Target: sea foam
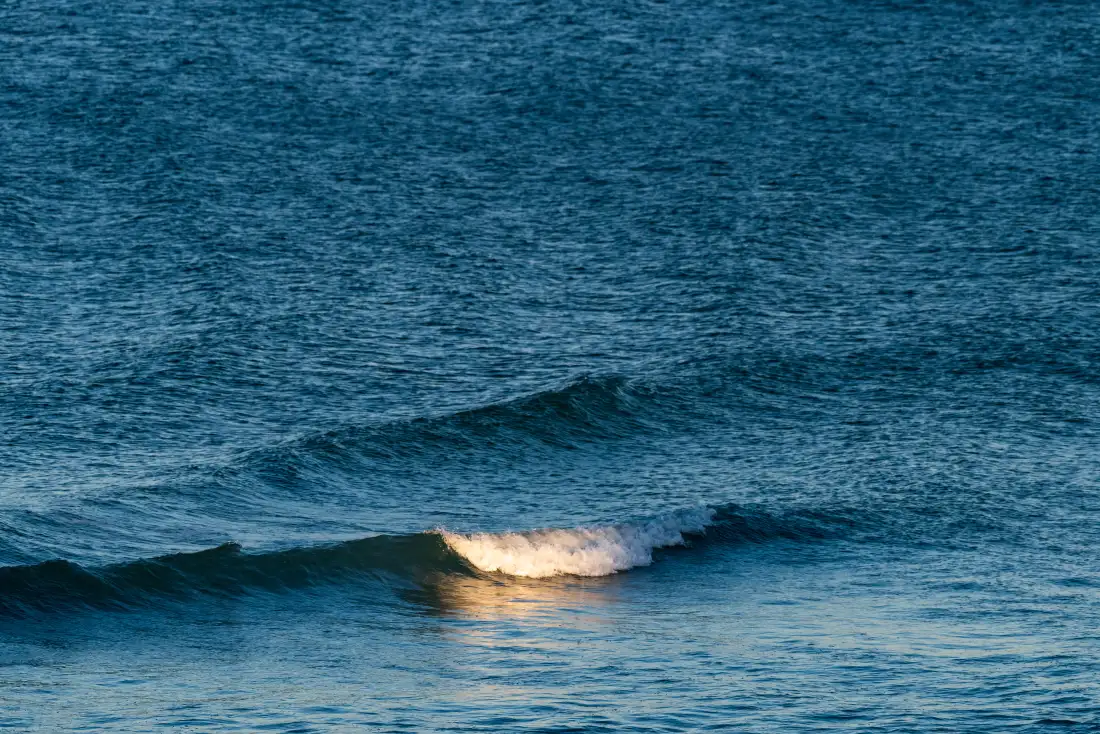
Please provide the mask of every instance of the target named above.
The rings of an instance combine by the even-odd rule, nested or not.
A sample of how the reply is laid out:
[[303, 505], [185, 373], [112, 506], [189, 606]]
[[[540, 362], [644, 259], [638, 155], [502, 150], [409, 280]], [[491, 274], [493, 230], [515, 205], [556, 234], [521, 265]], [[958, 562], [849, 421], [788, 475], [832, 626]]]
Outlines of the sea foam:
[[603, 576], [651, 563], [653, 549], [684, 544], [684, 533], [700, 533], [714, 520], [715, 510], [701, 507], [630, 523], [562, 529], [545, 529], [521, 532], [460, 534], [441, 530], [441, 534], [450, 548], [481, 570], [524, 577], [539, 578], [558, 575]]

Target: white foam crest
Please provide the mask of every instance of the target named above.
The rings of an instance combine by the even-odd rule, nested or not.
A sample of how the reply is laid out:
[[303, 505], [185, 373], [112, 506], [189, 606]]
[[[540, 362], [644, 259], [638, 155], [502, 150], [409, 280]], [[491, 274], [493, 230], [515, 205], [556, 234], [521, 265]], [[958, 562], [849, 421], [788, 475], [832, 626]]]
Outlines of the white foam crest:
[[515, 533], [487, 533], [459, 534], [441, 530], [441, 534], [450, 548], [481, 570], [525, 577], [540, 578], [558, 575], [601, 576], [652, 563], [653, 549], [684, 544], [684, 532], [699, 532], [712, 522], [715, 512], [712, 508], [699, 507], [633, 523], [565, 529], [546, 529]]

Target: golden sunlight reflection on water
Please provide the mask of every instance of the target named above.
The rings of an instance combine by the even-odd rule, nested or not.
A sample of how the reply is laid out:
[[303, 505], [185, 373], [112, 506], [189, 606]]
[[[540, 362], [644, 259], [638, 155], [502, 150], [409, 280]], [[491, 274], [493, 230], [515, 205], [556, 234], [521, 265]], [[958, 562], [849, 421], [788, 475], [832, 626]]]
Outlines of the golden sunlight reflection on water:
[[580, 617], [598, 619], [600, 610], [618, 601], [619, 580], [614, 577], [587, 578], [571, 577], [555, 577], [543, 579], [529, 579], [499, 575], [469, 577], [449, 575], [441, 577], [410, 596], [412, 600], [426, 607], [434, 613], [488, 621], [495, 620], [517, 622], [559, 621], [566, 616], [575, 621]]

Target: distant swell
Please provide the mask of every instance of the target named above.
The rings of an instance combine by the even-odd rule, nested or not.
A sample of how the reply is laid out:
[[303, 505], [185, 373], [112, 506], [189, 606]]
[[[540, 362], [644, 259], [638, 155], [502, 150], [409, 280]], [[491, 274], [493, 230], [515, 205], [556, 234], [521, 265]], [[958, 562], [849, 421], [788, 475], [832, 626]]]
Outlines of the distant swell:
[[521, 448], [526, 451], [539, 447], [576, 448], [579, 444], [631, 435], [658, 424], [661, 410], [674, 407], [676, 396], [619, 376], [580, 377], [562, 386], [509, 400], [436, 416], [345, 427], [307, 436], [290, 443], [253, 452], [248, 463], [260, 467], [264, 474], [281, 471], [277, 468], [321, 458], [332, 460], [362, 459], [376, 461], [407, 461], [430, 457], [445, 449], [449, 457], [456, 452]]
[[0, 616], [25, 617], [36, 613], [93, 609], [126, 610], [150, 606], [160, 602], [205, 597], [238, 597], [257, 592], [279, 592], [291, 589], [358, 580], [397, 579], [425, 585], [438, 575], [492, 573], [538, 578], [560, 575], [601, 576], [652, 563], [655, 549], [685, 545], [819, 539], [841, 534], [852, 523], [841, 517], [802, 512], [781, 516], [728, 506], [716, 508], [696, 508], [627, 523], [520, 532], [460, 534], [444, 530], [401, 536], [379, 536], [336, 544], [265, 553], [247, 553], [234, 543], [194, 553], [181, 553], [90, 569], [65, 560], [0, 568]]

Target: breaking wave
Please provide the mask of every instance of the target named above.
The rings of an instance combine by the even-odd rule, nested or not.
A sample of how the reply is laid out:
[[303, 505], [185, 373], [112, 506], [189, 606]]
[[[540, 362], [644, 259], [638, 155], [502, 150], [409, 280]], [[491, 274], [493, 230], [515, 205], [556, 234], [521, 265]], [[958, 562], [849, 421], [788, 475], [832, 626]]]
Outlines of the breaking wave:
[[540, 578], [558, 575], [601, 576], [650, 564], [654, 549], [685, 544], [685, 534], [702, 533], [714, 520], [716, 509], [698, 508], [646, 520], [637, 523], [586, 527], [571, 529], [548, 529], [517, 533], [485, 533], [463, 534], [440, 531], [448, 546], [480, 570], [524, 577]]
[[689, 509], [627, 523], [516, 532], [463, 534], [442, 530], [406, 535], [383, 535], [335, 544], [263, 553], [247, 553], [234, 542], [194, 553], [180, 553], [93, 568], [62, 560], [0, 568], [0, 616], [20, 618], [43, 612], [60, 612], [84, 609], [133, 610], [161, 603], [208, 597], [238, 597], [259, 592], [276, 593], [292, 589], [361, 580], [394, 580], [423, 586], [442, 575], [502, 574], [520, 577], [542, 578], [562, 575], [602, 576], [653, 563], [656, 549], [719, 543], [765, 542], [773, 539], [808, 540], [839, 536], [854, 525], [848, 517], [801, 511], [777, 515], [730, 505]]

